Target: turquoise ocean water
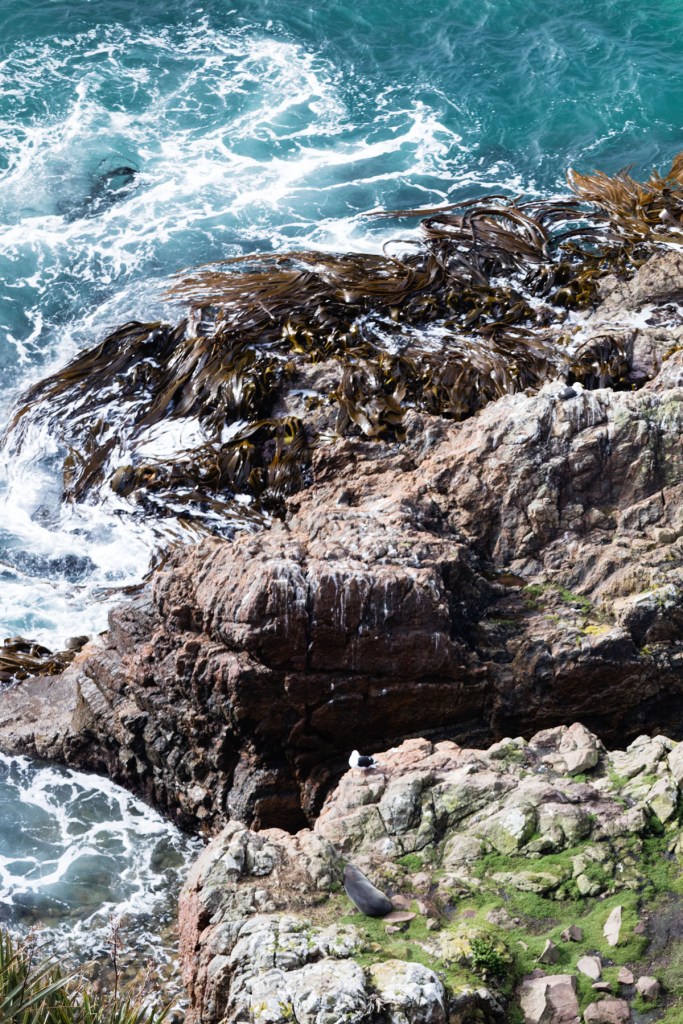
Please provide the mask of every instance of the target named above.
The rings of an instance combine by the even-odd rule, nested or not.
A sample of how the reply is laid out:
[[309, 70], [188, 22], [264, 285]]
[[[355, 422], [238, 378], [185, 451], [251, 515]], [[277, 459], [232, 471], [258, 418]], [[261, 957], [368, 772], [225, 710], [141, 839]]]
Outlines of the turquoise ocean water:
[[[543, 4], [520, 0], [367, 0], [362, 4], [328, 0], [253, 0], [236, 2], [172, 0], [0, 0], [0, 429], [27, 385], [124, 320], [176, 314], [163, 297], [170, 276], [184, 267], [248, 252], [309, 248], [377, 251], [397, 226], [364, 216], [372, 209], [430, 206], [488, 192], [550, 196], [564, 192], [566, 169], [664, 168], [683, 145], [683, 0], [547, 0]], [[59, 647], [70, 634], [95, 633], [107, 622], [103, 588], [141, 578], [159, 525], [138, 520], [122, 506], [64, 508], [60, 502], [59, 451], [50, 438], [38, 433], [17, 455], [5, 447], [0, 470], [0, 625], [3, 636], [19, 633]], [[70, 899], [60, 884], [79, 884], [79, 869], [58, 851], [69, 846], [69, 829], [57, 812], [59, 799], [26, 800], [38, 783], [27, 766], [8, 763], [0, 772], [0, 809], [22, 805], [28, 829], [55, 827], [53, 842], [48, 909]], [[0, 885], [6, 906], [29, 907], [34, 922], [40, 871], [25, 850], [17, 858], [14, 811], [0, 818]], [[113, 843], [118, 855], [129, 840], [120, 836]], [[129, 889], [101, 904], [129, 899]]]

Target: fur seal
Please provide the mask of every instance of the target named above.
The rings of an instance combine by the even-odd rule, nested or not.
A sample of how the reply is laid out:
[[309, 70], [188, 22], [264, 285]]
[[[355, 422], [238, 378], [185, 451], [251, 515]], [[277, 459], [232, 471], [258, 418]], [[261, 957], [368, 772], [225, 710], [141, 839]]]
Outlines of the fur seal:
[[373, 917], [382, 917], [394, 910], [393, 905], [388, 897], [373, 885], [365, 875], [355, 866], [347, 864], [344, 871], [344, 887], [347, 895], [361, 913]]

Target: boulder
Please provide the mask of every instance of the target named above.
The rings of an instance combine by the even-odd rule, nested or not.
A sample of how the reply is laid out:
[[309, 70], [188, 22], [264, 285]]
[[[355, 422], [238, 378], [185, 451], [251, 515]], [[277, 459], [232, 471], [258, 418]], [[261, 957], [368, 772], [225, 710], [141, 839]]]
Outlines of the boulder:
[[612, 997], [608, 997], [599, 1001], [589, 1004], [584, 1011], [584, 1021], [588, 1024], [626, 1024], [631, 1018], [630, 1006], [626, 1000]]
[[407, 963], [395, 960], [389, 960], [373, 966], [369, 970], [371, 986], [381, 1002], [388, 1024], [446, 1024], [447, 1019], [446, 1006], [446, 995], [442, 984], [434, 972], [418, 963]]
[[576, 925], [571, 925], [560, 934], [563, 941], [581, 942], [583, 939], [583, 929]]
[[555, 944], [551, 940], [547, 940], [543, 950], [538, 958], [538, 963], [549, 964], [556, 964], [560, 958], [560, 954]]
[[576, 991], [576, 980], [573, 975], [563, 974], [537, 977], [532, 976], [524, 979], [517, 992], [524, 1018], [525, 1024], [579, 1024], [579, 1006]]
[[594, 981], [598, 981], [601, 977], [602, 967], [600, 956], [582, 956], [577, 962], [577, 969], [586, 976]]
[[649, 808], [659, 819], [662, 823], [666, 823], [674, 817], [677, 811], [679, 794], [678, 785], [669, 778], [665, 777], [660, 779], [650, 788], [645, 797], [645, 801]]
[[558, 750], [564, 760], [567, 774], [572, 775], [578, 774], [591, 769], [599, 762], [599, 740], [580, 723], [574, 723], [563, 736], [559, 744]]
[[652, 1001], [658, 1000], [661, 994], [661, 984], [656, 978], [649, 976], [640, 976], [636, 982], [636, 990], [645, 1000]]
[[288, 1017], [304, 1024], [318, 1024], [323, 1021], [343, 1020], [350, 1024], [360, 1024], [368, 1014], [369, 998], [362, 969], [353, 961], [320, 960], [284, 974], [278, 970], [268, 970], [255, 976], [245, 1001], [250, 1015], [249, 1019], [262, 1024], [277, 1024]]
[[669, 768], [674, 780], [678, 786], [683, 786], [683, 743], [678, 743], [669, 753], [667, 759]]
[[625, 751], [617, 750], [610, 752], [608, 759], [613, 769], [618, 775], [630, 780], [641, 773], [647, 774], [655, 772], [662, 759], [667, 757], [668, 749], [660, 736], [652, 737], [645, 735], [640, 735], [629, 744]]

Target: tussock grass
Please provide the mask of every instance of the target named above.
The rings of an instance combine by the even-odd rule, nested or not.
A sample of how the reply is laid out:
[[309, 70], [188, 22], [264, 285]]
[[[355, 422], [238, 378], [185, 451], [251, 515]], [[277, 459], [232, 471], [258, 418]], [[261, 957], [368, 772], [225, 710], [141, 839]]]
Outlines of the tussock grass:
[[76, 971], [66, 971], [61, 963], [53, 958], [42, 959], [33, 943], [15, 943], [8, 934], [0, 931], [0, 1023], [5, 1024], [162, 1024], [168, 1013], [168, 1009], [154, 1009], [145, 1004], [141, 996], [129, 992], [119, 993], [117, 984], [110, 996], [95, 996], [88, 989], [88, 985]]

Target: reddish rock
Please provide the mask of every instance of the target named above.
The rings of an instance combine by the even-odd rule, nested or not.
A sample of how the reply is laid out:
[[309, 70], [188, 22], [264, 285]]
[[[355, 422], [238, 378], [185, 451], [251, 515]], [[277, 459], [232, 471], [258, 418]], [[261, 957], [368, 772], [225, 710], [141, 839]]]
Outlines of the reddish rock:
[[383, 920], [392, 924], [408, 923], [414, 919], [417, 916], [415, 912], [395, 910], [384, 916]]
[[631, 1018], [630, 1006], [626, 1000], [609, 997], [596, 1002], [592, 1003], [584, 1010], [584, 1021], [588, 1024], [626, 1024]]
[[402, 895], [395, 895], [391, 897], [391, 902], [395, 909], [399, 911], [405, 911], [409, 910], [411, 902], [408, 898]]
[[640, 976], [636, 982], [636, 990], [645, 1000], [654, 1001], [658, 999], [661, 994], [661, 984], [656, 978], [649, 976]]
[[517, 992], [524, 1015], [525, 1024], [579, 1024], [579, 1007], [576, 991], [576, 979], [569, 974], [544, 976], [541, 972], [534, 972], [531, 976], [525, 977]]

